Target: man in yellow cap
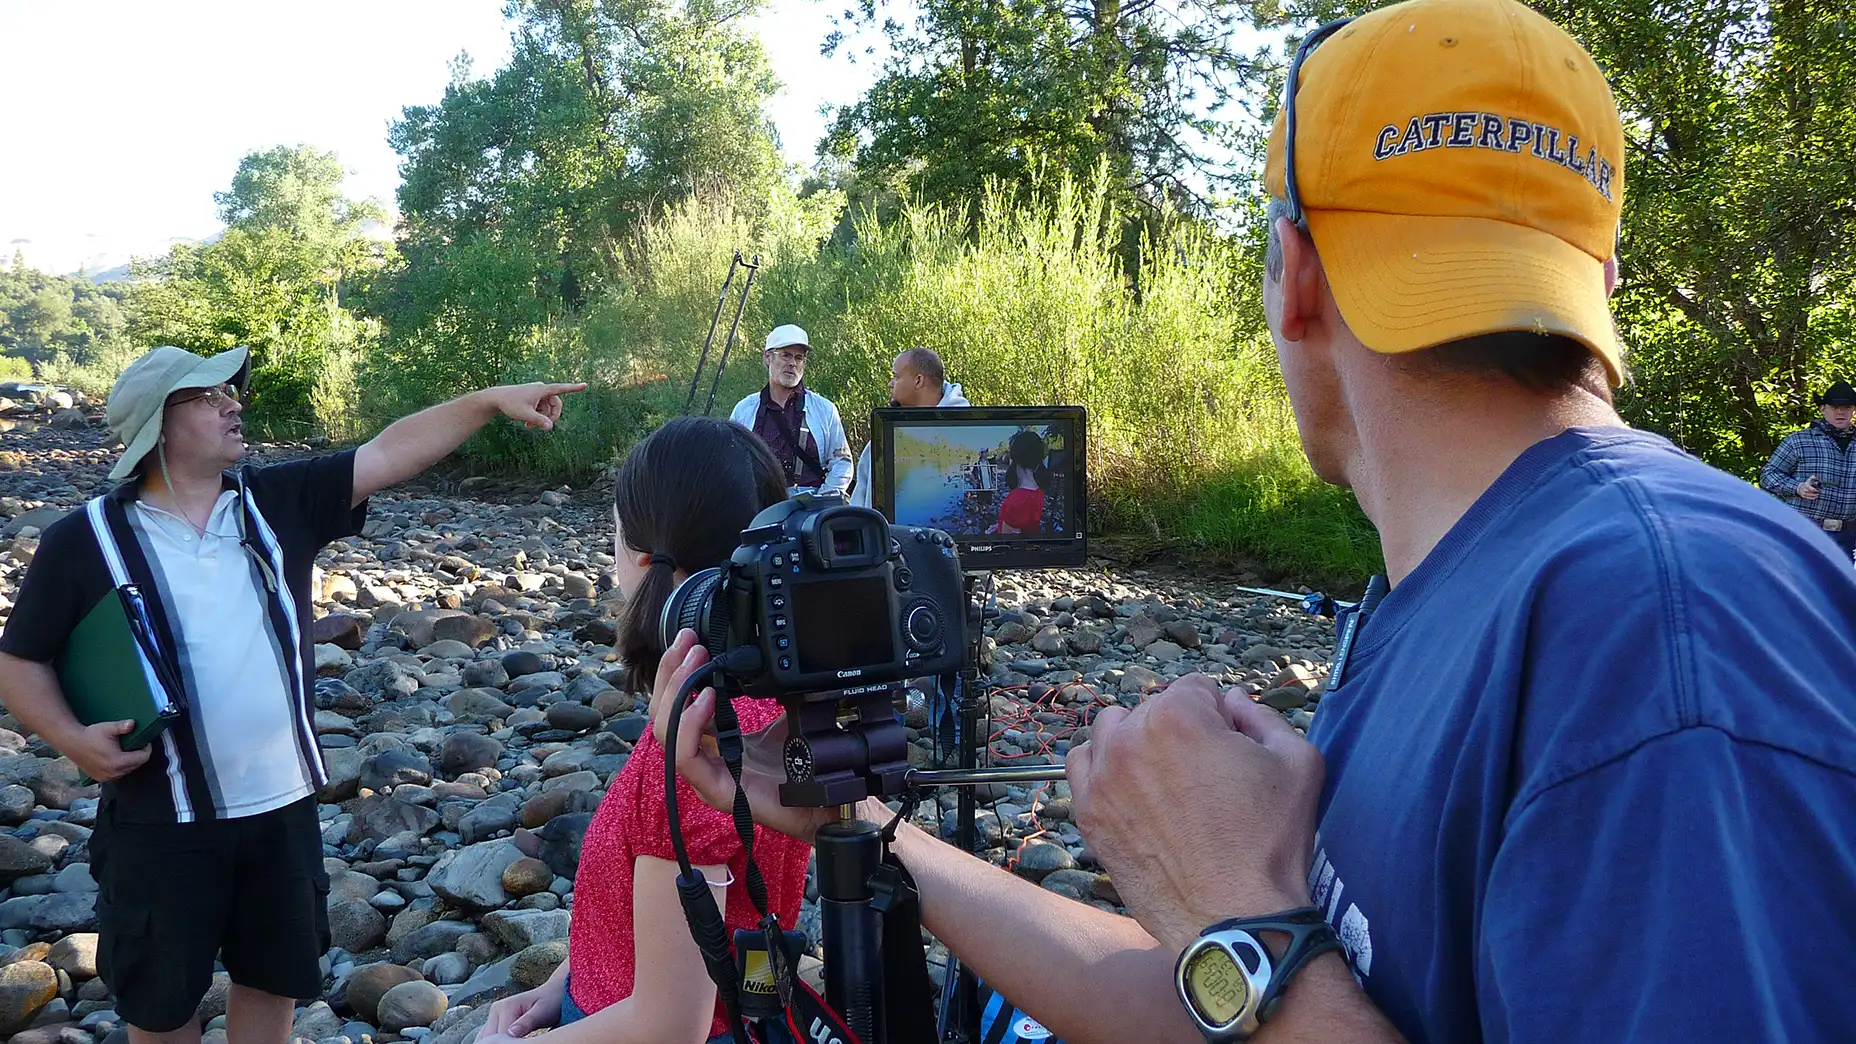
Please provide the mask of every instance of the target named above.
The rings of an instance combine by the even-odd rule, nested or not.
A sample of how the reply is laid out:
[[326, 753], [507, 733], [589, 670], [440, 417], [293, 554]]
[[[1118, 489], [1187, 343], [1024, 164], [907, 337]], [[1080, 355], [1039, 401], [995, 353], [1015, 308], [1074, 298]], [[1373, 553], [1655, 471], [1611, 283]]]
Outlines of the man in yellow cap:
[[[0, 702], [24, 724], [104, 785], [88, 857], [99, 886], [98, 967], [135, 1044], [183, 1044], [200, 1039], [196, 1011], [219, 959], [233, 979], [226, 1018], [233, 1040], [282, 1044], [289, 1039], [294, 999], [314, 999], [322, 990], [321, 958], [328, 948], [327, 890], [315, 793], [328, 781], [314, 725], [310, 585], [314, 557], [327, 542], [359, 533], [372, 493], [422, 472], [500, 414], [544, 430], [560, 418], [561, 398], [584, 384], [530, 384], [486, 389], [404, 418], [358, 449], [260, 467], [240, 467], [245, 451], [241, 413], [248, 352], [241, 347], [207, 358], [165, 345], [140, 356], [117, 380], [108, 402], [107, 421], [126, 449], [110, 476], [125, 482], [45, 529], [0, 642]], [[182, 715], [146, 746], [123, 749], [132, 721], [80, 722], [67, 703], [56, 671], [76, 628], [98, 604], [131, 586], [142, 594], [154, 640], [143, 653], [145, 677], [172, 680]]]
[[[1832, 955], [1856, 950], [1856, 646], [1856, 580], [1808, 523], [1757, 490], [1621, 423], [1611, 399], [1625, 368], [1607, 307], [1625, 176], [1624, 134], [1602, 71], [1564, 31], [1512, 0], [1411, 0], [1311, 34], [1298, 53], [1270, 150], [1271, 238], [1263, 296], [1306, 454], [1323, 479], [1352, 487], [1381, 534], [1388, 571], [1342, 621], [1335, 662], [1308, 740], [1247, 696], [1192, 675], [1132, 711], [1105, 709], [1067, 763], [1079, 826], [1137, 923], [1098, 913], [1006, 876], [905, 827], [894, 848], [920, 888], [924, 924], [995, 989], [1068, 1041], [1428, 1041], [1839, 1040], [1856, 1024], [1856, 997]], [[695, 746], [710, 697], [686, 714], [677, 766], [713, 802], [731, 794], [726, 768]], [[763, 789], [756, 818], [802, 833], [819, 821], [774, 807]]]

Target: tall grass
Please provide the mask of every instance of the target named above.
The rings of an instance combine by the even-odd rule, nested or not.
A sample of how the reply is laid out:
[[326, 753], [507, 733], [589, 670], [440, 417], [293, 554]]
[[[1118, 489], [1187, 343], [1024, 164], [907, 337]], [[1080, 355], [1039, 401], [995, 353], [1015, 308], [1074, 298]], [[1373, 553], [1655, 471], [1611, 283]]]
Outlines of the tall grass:
[[[1306, 577], [1359, 577], [1379, 568], [1378, 541], [1348, 493], [1320, 484], [1303, 459], [1263, 324], [1254, 259], [1238, 245], [1185, 226], [1143, 241], [1132, 280], [1103, 186], [1064, 181], [1033, 197], [991, 192], [972, 212], [912, 204], [891, 221], [857, 220], [852, 235], [830, 239], [842, 203], [833, 196], [784, 200], [756, 223], [724, 198], [692, 199], [647, 225], [622, 254], [619, 287], [590, 305], [578, 320], [541, 328], [503, 359], [506, 379], [586, 379], [593, 389], [571, 400], [560, 427], [547, 438], [500, 428], [467, 448], [478, 466], [570, 476], [602, 466], [683, 406], [732, 253], [760, 254], [762, 262], [713, 409], [720, 416], [766, 380], [759, 345], [771, 326], [793, 321], [808, 329], [813, 347], [806, 383], [837, 402], [855, 444], [865, 438], [869, 409], [886, 402], [890, 360], [907, 347], [932, 346], [975, 404], [1080, 404], [1090, 408], [1091, 496], [1099, 526], [1222, 555], [1245, 555]], [[365, 383], [378, 414], [442, 396], [406, 385], [389, 367]], [[703, 409], [734, 307], [730, 296], [693, 408]]]

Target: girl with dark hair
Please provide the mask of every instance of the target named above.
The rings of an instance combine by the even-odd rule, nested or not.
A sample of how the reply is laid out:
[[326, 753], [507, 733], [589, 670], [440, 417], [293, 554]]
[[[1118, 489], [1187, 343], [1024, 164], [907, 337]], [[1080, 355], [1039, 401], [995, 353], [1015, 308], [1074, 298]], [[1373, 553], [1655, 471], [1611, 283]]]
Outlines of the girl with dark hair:
[[1046, 465], [1047, 448], [1042, 436], [1031, 430], [1023, 430], [1013, 436], [1008, 444], [1010, 464], [1005, 485], [1009, 491], [1001, 501], [997, 531], [1002, 534], [1035, 533], [1041, 528], [1046, 502], [1045, 486], [1050, 478]]
[[[729, 1036], [722, 1010], [678, 901], [666, 806], [664, 752], [656, 736], [647, 729], [611, 785], [585, 835], [576, 879], [568, 958], [540, 988], [497, 1002], [477, 1040], [502, 1043], [548, 1026], [547, 1044], [618, 1044], [631, 1041], [690, 1044]], [[720, 419], [687, 417], [673, 420], [635, 446], [615, 476], [616, 580], [627, 597], [617, 644], [633, 692], [649, 693], [659, 667], [658, 620], [667, 597], [689, 574], [727, 562], [751, 518], [788, 495], [784, 472], [764, 443], [747, 429]], [[755, 928], [759, 919], [745, 888], [746, 857], [730, 816], [707, 806], [687, 783], [678, 782], [681, 826], [690, 859], [716, 889], [728, 929]], [[811, 847], [790, 837], [755, 827], [754, 858], [766, 878], [769, 907], [788, 930], [795, 926]], [[744, 732], [760, 731], [781, 713], [776, 702], [743, 699], [735, 702]]]

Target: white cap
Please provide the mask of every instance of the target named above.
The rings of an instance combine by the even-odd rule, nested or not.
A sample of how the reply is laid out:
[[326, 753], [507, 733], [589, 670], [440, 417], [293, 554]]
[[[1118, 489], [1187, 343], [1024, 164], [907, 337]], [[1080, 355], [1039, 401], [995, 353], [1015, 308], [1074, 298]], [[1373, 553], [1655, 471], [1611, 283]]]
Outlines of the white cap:
[[785, 347], [796, 346], [811, 350], [807, 334], [801, 327], [793, 324], [785, 324], [777, 327], [771, 331], [767, 337], [764, 348], [765, 351], [772, 351]]

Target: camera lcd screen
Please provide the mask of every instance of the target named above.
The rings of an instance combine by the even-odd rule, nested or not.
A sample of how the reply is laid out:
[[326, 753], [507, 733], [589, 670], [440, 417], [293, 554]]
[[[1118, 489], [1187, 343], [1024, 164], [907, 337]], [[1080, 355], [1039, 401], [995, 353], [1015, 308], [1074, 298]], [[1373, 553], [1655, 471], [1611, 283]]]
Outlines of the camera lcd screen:
[[895, 657], [895, 627], [891, 615], [888, 581], [881, 576], [852, 579], [837, 579], [793, 585], [789, 588], [799, 668], [804, 673], [833, 672], [891, 663]]

